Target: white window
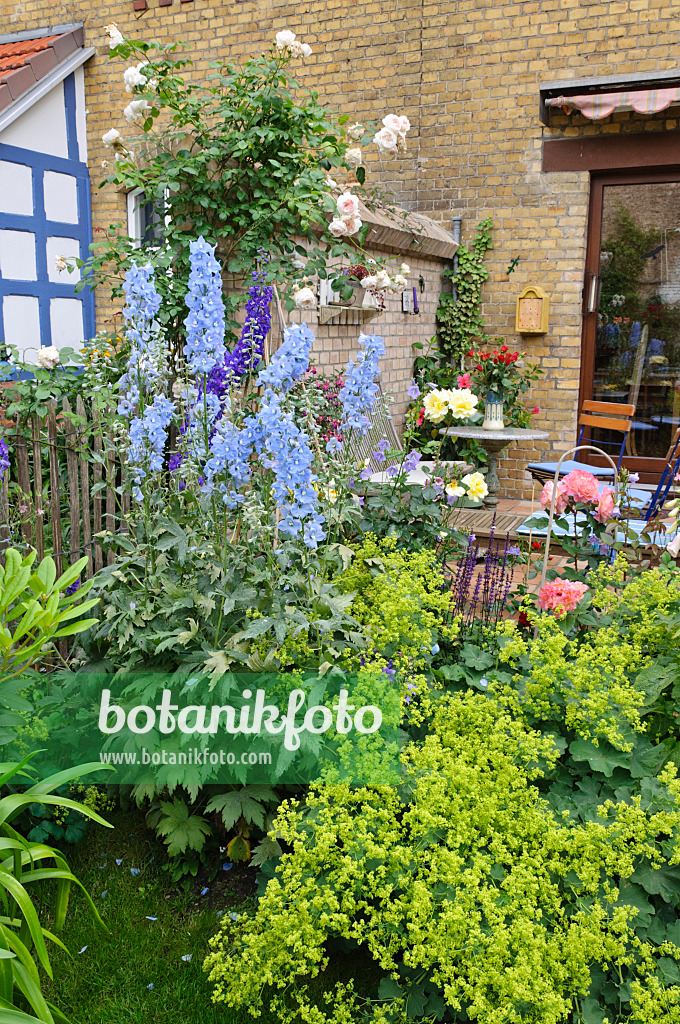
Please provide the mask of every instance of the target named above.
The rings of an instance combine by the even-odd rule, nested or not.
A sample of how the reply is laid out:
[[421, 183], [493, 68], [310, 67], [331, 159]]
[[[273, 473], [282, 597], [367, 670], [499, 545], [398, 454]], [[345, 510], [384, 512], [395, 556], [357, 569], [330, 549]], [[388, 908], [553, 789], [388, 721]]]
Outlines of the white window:
[[[162, 218], [154, 208], [153, 202], [147, 200], [145, 194], [142, 189], [135, 189], [127, 194], [127, 219], [128, 235], [138, 247], [144, 244], [159, 247], [162, 243], [164, 227], [169, 225], [170, 221], [169, 214]], [[169, 194], [167, 189], [165, 195]]]

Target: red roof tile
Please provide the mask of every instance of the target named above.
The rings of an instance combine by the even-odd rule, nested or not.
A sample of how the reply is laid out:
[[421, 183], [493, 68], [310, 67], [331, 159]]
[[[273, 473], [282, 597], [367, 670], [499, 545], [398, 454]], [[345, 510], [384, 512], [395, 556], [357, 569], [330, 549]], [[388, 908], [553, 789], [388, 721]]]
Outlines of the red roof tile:
[[58, 38], [59, 37], [57, 35], [25, 40], [18, 42], [0, 44], [0, 76], [4, 77], [4, 73], [18, 69], [24, 65], [30, 57], [49, 47]]
[[0, 113], [25, 93], [31, 90], [36, 83], [84, 45], [84, 34], [82, 26], [60, 34], [0, 44]]

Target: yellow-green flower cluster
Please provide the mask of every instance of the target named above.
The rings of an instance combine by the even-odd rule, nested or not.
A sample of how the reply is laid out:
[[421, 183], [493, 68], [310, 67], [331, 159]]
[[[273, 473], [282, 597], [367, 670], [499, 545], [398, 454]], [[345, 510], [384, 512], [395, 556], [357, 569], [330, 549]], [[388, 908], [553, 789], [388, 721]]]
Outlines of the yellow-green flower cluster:
[[[329, 965], [328, 940], [340, 938], [356, 944], [386, 973], [402, 983], [404, 974], [426, 978], [453, 1012], [484, 1024], [560, 1024], [571, 1019], [577, 1003], [589, 993], [592, 966], [626, 965], [634, 973], [644, 951], [647, 956], [634, 997], [638, 1024], [664, 1020], [668, 1001], [662, 987], [649, 984], [655, 976], [652, 949], [636, 940], [630, 925], [638, 911], [621, 900], [614, 879], [629, 877], [635, 859], [655, 852], [654, 837], [673, 834], [680, 826], [680, 801], [671, 770], [658, 783], [666, 788], [668, 811], [652, 814], [637, 802], [605, 805], [599, 820], [581, 824], [553, 813], [534, 785], [536, 763], [556, 757], [551, 739], [527, 728], [492, 697], [453, 694], [440, 705], [427, 740], [406, 750], [403, 788], [327, 786], [312, 794], [305, 807], [285, 805], [276, 822], [277, 832], [289, 846], [253, 917], [235, 925], [228, 922], [214, 940], [206, 964], [214, 989], [213, 1000], [260, 1015], [264, 1006], [282, 1024], [356, 1021], [352, 991], [339, 988], [330, 1009], [319, 1005], [312, 980]], [[405, 1021], [402, 1005], [387, 1019]], [[670, 947], [669, 956], [680, 957], [680, 950]]]

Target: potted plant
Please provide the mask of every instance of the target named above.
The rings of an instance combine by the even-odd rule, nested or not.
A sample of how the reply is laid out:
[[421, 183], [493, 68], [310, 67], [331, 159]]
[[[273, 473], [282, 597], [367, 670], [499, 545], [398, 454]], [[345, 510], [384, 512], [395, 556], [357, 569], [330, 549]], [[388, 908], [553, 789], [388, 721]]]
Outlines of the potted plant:
[[474, 361], [469, 374], [472, 381], [472, 387], [484, 396], [485, 404], [482, 430], [502, 430], [504, 426], [504, 402], [513, 405], [520, 394], [526, 391], [541, 372], [537, 364], [530, 364], [526, 366], [519, 361], [527, 354], [509, 350], [506, 344], [490, 352], [485, 352], [470, 350], [466, 355]]

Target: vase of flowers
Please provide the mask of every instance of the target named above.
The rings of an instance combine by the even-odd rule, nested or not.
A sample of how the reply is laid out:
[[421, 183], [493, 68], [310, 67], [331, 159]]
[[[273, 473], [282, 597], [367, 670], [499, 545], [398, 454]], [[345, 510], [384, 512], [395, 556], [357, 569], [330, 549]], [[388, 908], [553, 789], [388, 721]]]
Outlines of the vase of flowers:
[[536, 367], [521, 368], [516, 364], [523, 354], [517, 351], [511, 352], [507, 345], [502, 344], [498, 349], [488, 352], [470, 350], [466, 355], [474, 361], [469, 374], [475, 390], [485, 396], [484, 420], [481, 429], [490, 430], [500, 430], [504, 428], [504, 401], [509, 397], [511, 406], [515, 397], [527, 388], [536, 375]]

